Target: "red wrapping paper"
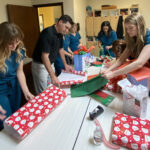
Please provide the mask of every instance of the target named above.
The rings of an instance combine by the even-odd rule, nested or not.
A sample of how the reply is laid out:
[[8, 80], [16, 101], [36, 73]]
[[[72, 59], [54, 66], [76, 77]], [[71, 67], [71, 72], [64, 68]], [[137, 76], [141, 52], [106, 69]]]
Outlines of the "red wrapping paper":
[[148, 120], [141, 119], [136, 117], [130, 116], [124, 114], [118, 113], [115, 114], [115, 115], [113, 127], [112, 138], [112, 142], [119, 145], [126, 147], [130, 149], [139, 150], [150, 150], [150, 121]]
[[120, 86], [117, 84], [118, 82], [119, 81], [126, 77], [126, 75], [122, 75], [115, 77], [109, 80], [109, 81], [104, 88], [105, 89], [111, 91], [115, 93], [121, 93], [122, 91], [120, 90], [122, 90]]
[[65, 91], [62, 90], [52, 85], [47, 89], [44, 91], [27, 103], [13, 114], [5, 120], [4, 125], [4, 127], [6, 131], [7, 132], [16, 138], [20, 140], [21, 140], [29, 134], [45, 117], [51, 112], [65, 99], [66, 95]]
[[[67, 79], [66, 81], [62, 81], [58, 82], [60, 83], [60, 86], [64, 86], [73, 85], [79, 84], [85, 82], [82, 80], [70, 80], [68, 81]], [[72, 70], [68, 71], [64, 70], [61, 71], [64, 72], [77, 75], [84, 76], [85, 76], [85, 72]]]
[[68, 71], [64, 70], [61, 71], [65, 72], [70, 73], [78, 75], [85, 76], [85, 72], [81, 71], [73, 70]]
[[83, 83], [83, 80], [77, 80], [79, 81], [71, 80], [69, 81], [61, 81], [60, 84], [62, 86], [67, 85], [65, 86], [69, 85], [73, 85]]

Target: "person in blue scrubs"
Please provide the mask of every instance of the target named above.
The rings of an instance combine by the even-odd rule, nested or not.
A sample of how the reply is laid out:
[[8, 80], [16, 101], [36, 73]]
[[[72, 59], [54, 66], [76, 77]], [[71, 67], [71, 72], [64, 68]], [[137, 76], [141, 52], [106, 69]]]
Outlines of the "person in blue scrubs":
[[[19, 109], [21, 101], [21, 88], [23, 92], [26, 99], [29, 100], [33, 98], [34, 96], [30, 93], [28, 88], [26, 82], [25, 76], [23, 70], [23, 60], [25, 57], [25, 51], [23, 47], [24, 47], [22, 40], [23, 40], [23, 34], [20, 28], [16, 25], [12, 23], [4, 22], [0, 24], [0, 106], [7, 112], [5, 113], [6, 117], [8, 117], [18, 109]], [[3, 129], [3, 122], [4, 121], [0, 120], [0, 130]]]
[[[126, 74], [133, 71], [141, 68], [150, 61], [150, 30], [147, 29], [146, 30], [144, 17], [140, 14], [132, 13], [131, 15], [127, 16], [124, 22], [125, 28], [125, 35], [126, 47], [124, 51], [121, 55], [119, 59], [111, 66], [107, 69], [102, 72], [104, 77], [105, 77], [108, 79], [110, 79], [120, 75]], [[127, 59], [131, 58], [136, 60], [134, 61], [128, 65], [120, 69], [115, 69], [117, 68], [123, 64], [126, 60]]]
[[[97, 38], [99, 42], [99, 45], [103, 45], [104, 50], [104, 56], [105, 55], [109, 55], [113, 57], [115, 57], [115, 56], [112, 50], [112, 44], [116, 39], [117, 41], [117, 35], [115, 31], [113, 31], [109, 21], [104, 21], [101, 25], [101, 29], [99, 33], [98, 32], [98, 36]], [[100, 51], [100, 56], [101, 54], [102, 56], [103, 52]]]
[[81, 45], [81, 37], [79, 33], [79, 23], [75, 24], [74, 24], [70, 30], [70, 45], [69, 45], [71, 50], [74, 52], [74, 51], [78, 50]]
[[[69, 47], [70, 41], [69, 35], [64, 35], [63, 38], [63, 46], [65, 51], [65, 55], [66, 61], [69, 65], [70, 63], [70, 58], [72, 61], [73, 57], [73, 53]], [[61, 72], [62, 69], [65, 69], [64, 65], [60, 56], [61, 55], [58, 55], [56, 60], [54, 64], [55, 66], [57, 76], [59, 76]]]

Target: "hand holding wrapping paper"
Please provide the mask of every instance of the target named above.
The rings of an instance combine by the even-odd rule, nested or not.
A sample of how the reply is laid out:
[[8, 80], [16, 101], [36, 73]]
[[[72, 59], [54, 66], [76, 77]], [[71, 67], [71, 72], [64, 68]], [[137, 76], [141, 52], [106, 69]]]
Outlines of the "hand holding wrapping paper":
[[71, 96], [74, 97], [78, 97], [88, 95], [103, 87], [107, 84], [108, 80], [100, 75], [99, 75], [94, 78], [92, 78], [92, 79], [78, 85], [72, 86], [71, 89]]

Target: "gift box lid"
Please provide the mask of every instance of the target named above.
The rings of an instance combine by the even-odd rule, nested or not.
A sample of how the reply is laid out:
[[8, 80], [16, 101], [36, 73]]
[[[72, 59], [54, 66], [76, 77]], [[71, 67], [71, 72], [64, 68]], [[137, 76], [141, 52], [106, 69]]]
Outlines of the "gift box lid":
[[137, 81], [140, 81], [147, 78], [150, 78], [150, 68], [146, 67], [144, 67], [142, 68], [137, 70], [129, 73], [129, 75], [133, 76]]

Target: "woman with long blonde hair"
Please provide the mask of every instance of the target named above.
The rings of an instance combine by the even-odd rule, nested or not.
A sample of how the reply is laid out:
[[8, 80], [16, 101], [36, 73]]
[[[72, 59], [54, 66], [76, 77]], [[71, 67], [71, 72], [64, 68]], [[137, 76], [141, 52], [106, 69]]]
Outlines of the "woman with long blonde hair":
[[[33, 99], [33, 95], [29, 92], [26, 82], [25, 76], [23, 70], [23, 60], [25, 56], [25, 51], [24, 46], [22, 41], [23, 39], [23, 34], [20, 28], [16, 25], [12, 23], [4, 22], [0, 24], [0, 106], [6, 111], [5, 116], [8, 117], [20, 107], [21, 99], [21, 88], [22, 90], [24, 95], [27, 100]], [[3, 122], [4, 121], [0, 120], [0, 130], [3, 129]]]
[[[132, 71], [136, 70], [143, 67], [149, 60], [150, 58], [150, 31], [148, 30], [146, 30], [145, 23], [143, 16], [140, 14], [132, 13], [134, 14], [129, 15], [125, 20], [125, 40], [127, 45], [125, 50], [120, 57], [116, 62], [116, 63], [111, 66], [106, 70], [102, 72], [105, 75], [102, 75], [108, 79], [110, 79], [119, 75], [125, 74]], [[132, 59], [136, 59], [136, 60], [123, 68], [116, 70], [114, 70], [125, 62], [127, 58]]]

